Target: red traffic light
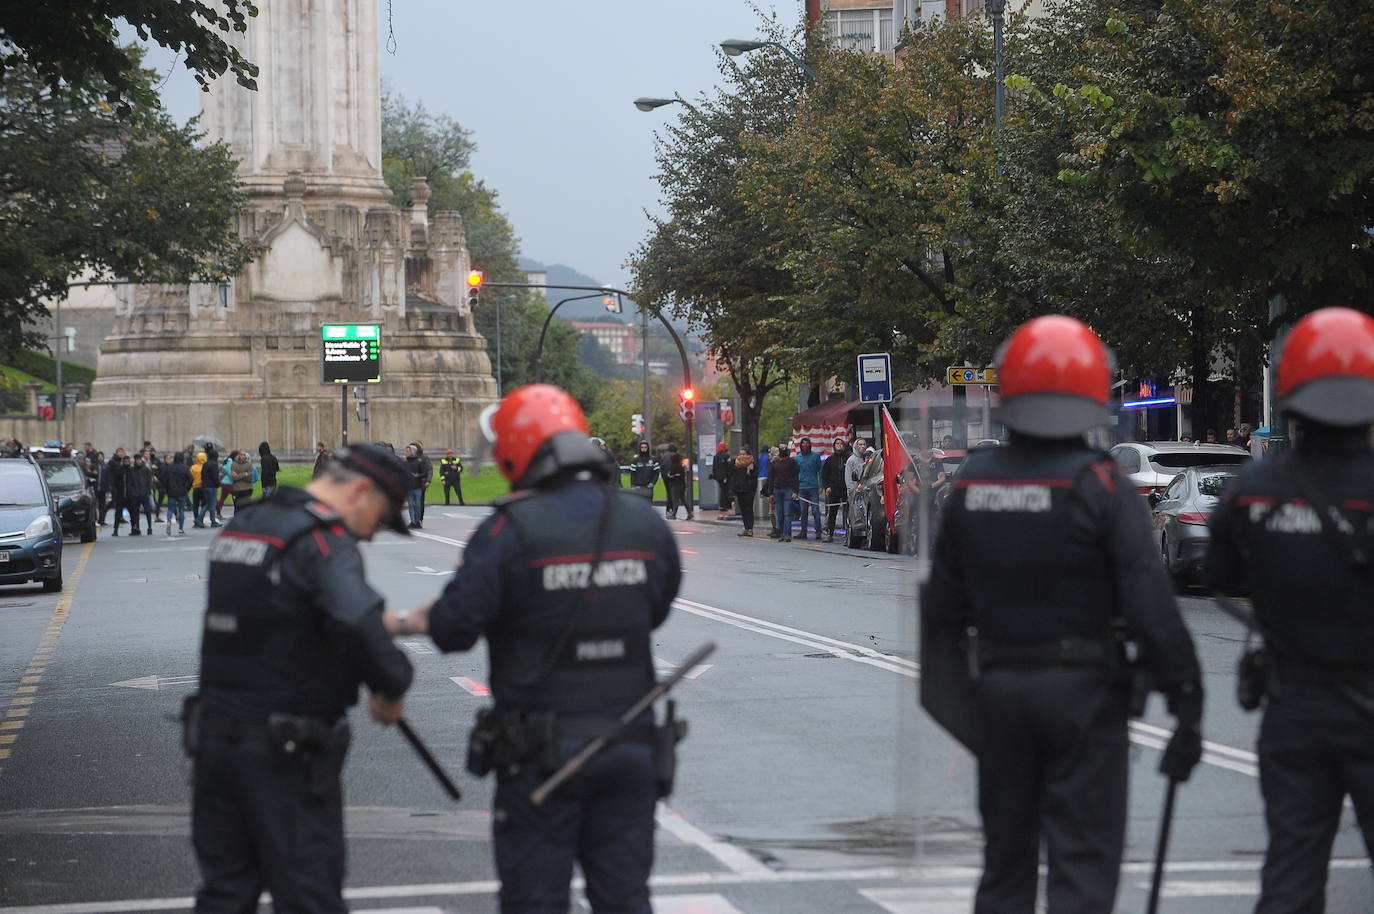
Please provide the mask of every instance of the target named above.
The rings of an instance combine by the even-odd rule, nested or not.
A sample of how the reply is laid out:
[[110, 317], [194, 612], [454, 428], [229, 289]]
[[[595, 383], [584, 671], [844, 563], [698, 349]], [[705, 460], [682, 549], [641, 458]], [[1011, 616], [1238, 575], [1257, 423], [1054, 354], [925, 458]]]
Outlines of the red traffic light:
[[690, 402], [694, 400], [695, 393], [693, 389], [689, 387], [681, 389], [681, 399], [686, 402]]
[[484, 278], [483, 272], [478, 270], [472, 270], [467, 275], [467, 284], [471, 290], [475, 290], [479, 289], [483, 282]]

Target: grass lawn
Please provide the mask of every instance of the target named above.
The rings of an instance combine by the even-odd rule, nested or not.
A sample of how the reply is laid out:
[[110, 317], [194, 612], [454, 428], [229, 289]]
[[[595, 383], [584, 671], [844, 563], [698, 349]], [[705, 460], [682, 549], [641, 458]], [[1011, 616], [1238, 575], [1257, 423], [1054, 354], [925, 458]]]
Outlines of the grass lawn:
[[[493, 466], [487, 466], [480, 474], [473, 476], [470, 471], [463, 473], [463, 490], [465, 502], [476, 504], [485, 504], [510, 493], [510, 485]], [[310, 481], [313, 465], [290, 465], [281, 467], [278, 477], [279, 485], [302, 487]], [[443, 489], [436, 470], [435, 477], [426, 492], [426, 503], [431, 504], [443, 504]], [[661, 480], [656, 483], [654, 494], [655, 501], [666, 501], [666, 492]], [[261, 494], [261, 485], [258, 484], [255, 494]], [[628, 477], [623, 481], [628, 482]]]
[[41, 384], [43, 392], [51, 392], [55, 389], [55, 385], [49, 382], [45, 382], [38, 378], [11, 366], [0, 365], [0, 375], [13, 379], [21, 385], [35, 382]]

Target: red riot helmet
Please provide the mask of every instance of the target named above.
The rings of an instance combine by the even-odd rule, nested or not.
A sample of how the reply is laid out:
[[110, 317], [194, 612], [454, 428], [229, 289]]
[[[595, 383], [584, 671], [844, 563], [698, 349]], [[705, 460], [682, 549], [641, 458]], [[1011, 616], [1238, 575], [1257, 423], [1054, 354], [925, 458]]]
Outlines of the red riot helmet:
[[1011, 431], [1042, 438], [1064, 438], [1078, 436], [1109, 418], [1106, 408], [1114, 366], [1110, 351], [1086, 324], [1065, 315], [1047, 315], [1030, 320], [1015, 331], [997, 354], [997, 368], [1002, 404], [999, 418]]
[[1284, 343], [1278, 367], [1278, 388], [1281, 409], [1298, 417], [1331, 426], [1350, 427], [1374, 423], [1374, 319], [1362, 312], [1343, 307], [1329, 307], [1312, 312], [1297, 322]]
[[492, 455], [502, 475], [517, 488], [533, 488], [562, 470], [583, 469], [605, 474], [607, 462], [603, 453], [590, 442], [587, 421], [580, 406], [567, 392], [553, 385], [535, 384], [521, 387], [511, 392], [499, 403], [486, 408], [480, 416], [481, 429], [492, 450]]

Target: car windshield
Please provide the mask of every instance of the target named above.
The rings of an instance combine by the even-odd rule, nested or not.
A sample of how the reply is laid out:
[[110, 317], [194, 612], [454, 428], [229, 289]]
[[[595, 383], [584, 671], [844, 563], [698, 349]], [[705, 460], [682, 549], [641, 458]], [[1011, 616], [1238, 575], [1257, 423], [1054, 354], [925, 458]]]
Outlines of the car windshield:
[[73, 463], [62, 461], [42, 461], [40, 466], [50, 487], [84, 486], [84, 476], [80, 469]]
[[1161, 473], [1188, 467], [1219, 464], [1240, 464], [1249, 459], [1249, 454], [1240, 453], [1184, 451], [1182, 452], [1158, 452], [1150, 455], [1149, 460], [1151, 465]]
[[4, 465], [7, 461], [0, 463], [0, 505], [13, 506], [39, 506], [47, 504], [42, 484], [38, 476], [27, 462], [16, 462], [12, 469]]
[[1237, 473], [1225, 471], [1211, 472], [1199, 476], [1197, 482], [1199, 495], [1211, 497], [1219, 497], [1223, 489], [1230, 479], [1234, 477]]

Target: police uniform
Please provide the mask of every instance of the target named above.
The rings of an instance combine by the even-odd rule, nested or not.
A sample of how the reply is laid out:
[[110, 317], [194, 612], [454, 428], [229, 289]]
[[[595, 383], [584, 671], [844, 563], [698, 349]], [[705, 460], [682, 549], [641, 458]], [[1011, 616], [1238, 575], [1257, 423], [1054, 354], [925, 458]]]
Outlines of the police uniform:
[[[553, 711], [559, 758], [567, 758], [591, 736], [597, 735], [655, 684], [649, 637], [665, 619], [681, 582], [678, 552], [668, 527], [644, 499], [592, 480], [576, 480], [506, 502], [477, 529], [465, 548], [462, 566], [429, 613], [429, 634], [443, 651], [467, 650], [484, 634], [488, 643], [491, 688], [498, 716]], [[503, 912], [567, 911], [574, 860], [582, 866], [594, 911], [650, 914], [647, 882], [653, 859], [653, 821], [656, 792], [652, 751], [645, 738], [633, 738], [610, 748], [539, 808], [532, 807], [527, 795], [550, 773], [550, 765], [530, 756], [499, 772], [492, 821]], [[601, 512], [607, 512], [599, 562], [593, 552]]]
[[440, 459], [439, 468], [444, 490], [445, 505], [450, 505], [451, 492], [457, 495], [460, 505], [465, 505], [462, 489], [462, 477], [463, 467], [461, 458], [456, 456], [446, 456]]
[[271, 892], [277, 911], [341, 912], [345, 854], [339, 777], [349, 736], [344, 712], [356, 702], [360, 681], [374, 693], [395, 701], [409, 688], [411, 663], [382, 628], [382, 597], [367, 584], [355, 539], [332, 510], [299, 489], [283, 487], [270, 499], [242, 508], [211, 544], [207, 607], [202, 641], [199, 720], [189, 737], [194, 758], [193, 842], [203, 876], [196, 912], [250, 912], [264, 888]]
[[[973, 452], [944, 512], [935, 542], [924, 612], [937, 625], [964, 634], [977, 723], [979, 804], [985, 832], [985, 865], [975, 904], [977, 914], [1034, 911], [1042, 837], [1048, 849], [1047, 907], [1058, 914], [1112, 911], [1115, 903], [1126, 819], [1131, 674], [1124, 666], [1123, 639], [1139, 643], [1158, 687], [1200, 716], [1200, 672], [1190, 637], [1179, 615], [1170, 581], [1160, 563], [1140, 495], [1118, 478], [1109, 457], [1074, 437], [1088, 419], [1054, 428], [1054, 410], [1042, 423], [1003, 418], [1013, 430], [1009, 446]], [[1048, 328], [1070, 331], [1070, 341], [1090, 332], [1077, 322]], [[1058, 335], [1041, 338], [1041, 352], [1061, 352]], [[1103, 362], [1097, 410], [1105, 399], [1108, 375]], [[1043, 427], [1055, 437], [1039, 437], [1015, 429]], [[1006, 364], [998, 368], [1015, 382], [1018, 373]], [[1051, 406], [1061, 394], [1050, 384]]]
[[[1374, 580], [1370, 564], [1374, 525], [1374, 454], [1370, 450], [1369, 425], [1374, 416], [1374, 319], [1349, 309], [1331, 307], [1304, 317], [1291, 331], [1279, 360], [1279, 403], [1301, 423], [1295, 451], [1246, 465], [1227, 489], [1212, 516], [1207, 578], [1214, 592], [1249, 593], [1267, 656], [1266, 704], [1258, 742], [1260, 781], [1269, 838], [1256, 914], [1319, 914], [1324, 911], [1327, 870], [1345, 796], [1350, 796], [1368, 853], [1374, 858]], [[1318, 511], [1324, 505], [1329, 523], [1324, 525]]]

